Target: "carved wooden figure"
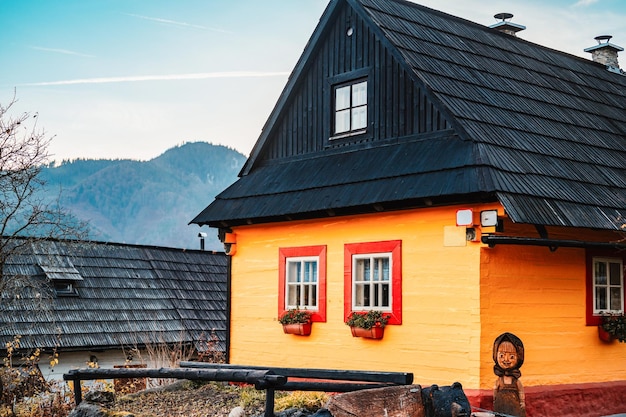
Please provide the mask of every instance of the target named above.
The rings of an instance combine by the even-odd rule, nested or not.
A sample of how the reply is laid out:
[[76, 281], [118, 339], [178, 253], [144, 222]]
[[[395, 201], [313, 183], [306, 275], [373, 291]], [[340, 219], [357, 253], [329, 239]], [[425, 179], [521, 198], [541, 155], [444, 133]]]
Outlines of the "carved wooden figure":
[[494, 342], [493, 348], [494, 372], [498, 377], [496, 380], [494, 390], [494, 411], [500, 413], [521, 417], [526, 417], [524, 389], [522, 383], [518, 380], [521, 376], [520, 368], [524, 360], [524, 347], [522, 341], [515, 335], [507, 332], [500, 335]]

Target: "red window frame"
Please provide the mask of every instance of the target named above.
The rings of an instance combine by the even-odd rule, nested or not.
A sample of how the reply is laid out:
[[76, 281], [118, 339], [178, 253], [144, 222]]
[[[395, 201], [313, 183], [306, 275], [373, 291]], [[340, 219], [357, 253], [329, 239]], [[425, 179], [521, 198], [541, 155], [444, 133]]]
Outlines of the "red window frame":
[[352, 281], [353, 255], [361, 254], [392, 253], [392, 294], [390, 318], [387, 324], [393, 324], [397, 325], [402, 324], [402, 285], [401, 240], [386, 241], [348, 244], [344, 245], [344, 321], [347, 321], [348, 317], [352, 312]]
[[279, 254], [278, 311], [278, 317], [282, 316], [286, 311], [285, 297], [286, 283], [286, 262], [287, 258], [300, 257], [315, 256], [319, 257], [318, 274], [318, 302], [317, 311], [312, 312], [311, 320], [314, 322], [326, 322], [327, 317], [326, 310], [326, 254], [327, 250], [325, 245], [317, 246], [294, 247], [284, 248], [279, 248]]
[[[585, 305], [586, 311], [586, 325], [591, 326], [596, 326], [602, 323], [602, 316], [594, 314], [594, 299], [593, 278], [594, 258], [611, 258], [622, 259], [622, 263], [626, 268], [626, 257], [622, 251], [587, 251], [586, 256], [586, 301]], [[626, 271], [624, 271], [624, 277], [623, 298], [626, 306]]]

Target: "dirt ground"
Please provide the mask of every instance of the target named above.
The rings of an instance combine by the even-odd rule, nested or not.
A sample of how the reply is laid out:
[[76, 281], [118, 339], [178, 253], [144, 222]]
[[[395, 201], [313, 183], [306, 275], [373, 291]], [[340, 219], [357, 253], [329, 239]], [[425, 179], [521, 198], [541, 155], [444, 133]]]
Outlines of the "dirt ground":
[[252, 416], [263, 415], [265, 406], [264, 391], [258, 392], [251, 388], [243, 389], [239, 387], [215, 383], [196, 385], [186, 381], [164, 389], [143, 392], [124, 396], [119, 396], [113, 404], [107, 407], [112, 411], [120, 411], [131, 412], [137, 417], [227, 417], [233, 408], [240, 406], [244, 406], [246, 416]]

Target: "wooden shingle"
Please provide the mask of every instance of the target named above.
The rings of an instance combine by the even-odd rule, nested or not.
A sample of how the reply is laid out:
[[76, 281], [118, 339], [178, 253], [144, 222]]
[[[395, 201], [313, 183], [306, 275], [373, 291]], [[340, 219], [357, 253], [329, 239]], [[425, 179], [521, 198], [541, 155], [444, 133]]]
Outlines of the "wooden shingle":
[[[57, 348], [64, 350], [119, 348], [123, 346], [141, 346], [148, 343], [198, 343], [214, 334], [219, 341], [219, 349], [225, 350], [227, 334], [227, 259], [224, 254], [203, 251], [97, 242], [59, 241], [40, 241], [27, 246], [24, 252], [10, 257], [3, 272], [5, 279], [25, 275], [39, 282], [43, 289], [50, 285], [50, 280], [71, 280], [78, 292], [75, 296], [67, 296], [51, 293], [50, 298], [41, 303], [42, 308], [34, 308], [40, 300], [26, 297], [15, 301], [13, 294], [4, 294], [0, 311], [0, 340], [3, 344], [16, 335], [22, 335], [22, 347]], [[72, 265], [72, 274], [60, 276], [58, 272], [66, 269]], [[45, 277], [53, 272], [54, 277]]]
[[[373, 212], [382, 208], [401, 209], [436, 204], [459, 204], [471, 202], [500, 202], [513, 222], [548, 225], [619, 230], [626, 215], [626, 75], [608, 71], [603, 65], [507, 35], [481, 25], [403, 0], [333, 0], [328, 6], [238, 179], [191, 222], [216, 227]], [[358, 138], [330, 139], [331, 102], [328, 85], [336, 78], [364, 71], [373, 84], [368, 134]], [[355, 29], [348, 42], [344, 29], [349, 23]], [[312, 107], [302, 107], [302, 103], [317, 103]]]

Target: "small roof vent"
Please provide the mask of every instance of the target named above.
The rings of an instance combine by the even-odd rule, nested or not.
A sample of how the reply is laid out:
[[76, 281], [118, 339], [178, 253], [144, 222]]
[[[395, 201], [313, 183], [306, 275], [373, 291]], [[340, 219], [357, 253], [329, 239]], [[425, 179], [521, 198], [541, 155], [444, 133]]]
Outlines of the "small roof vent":
[[521, 31], [526, 29], [526, 26], [510, 22], [514, 15], [510, 13], [498, 13], [493, 16], [497, 19], [501, 21], [488, 27], [510, 35], [515, 36], [517, 32]]
[[596, 62], [606, 66], [608, 70], [620, 73], [618, 58], [618, 53], [625, 49], [621, 47], [610, 43], [611, 35], [601, 35], [594, 38], [599, 44], [585, 49], [583, 50], [586, 52], [591, 52], [593, 62]]

